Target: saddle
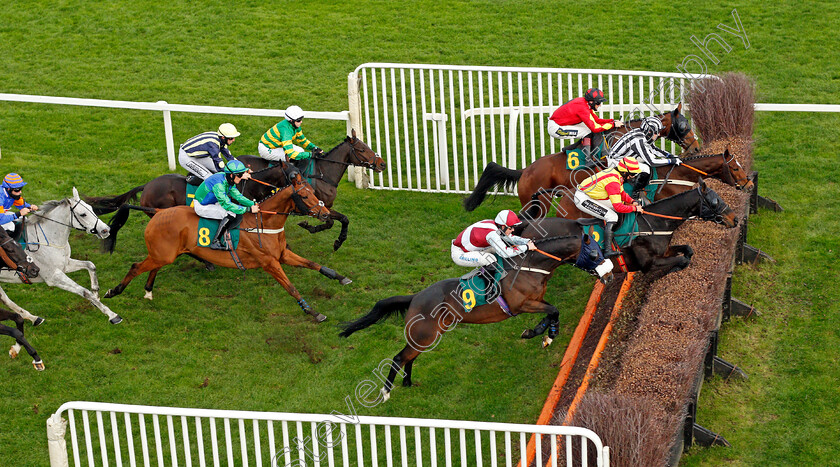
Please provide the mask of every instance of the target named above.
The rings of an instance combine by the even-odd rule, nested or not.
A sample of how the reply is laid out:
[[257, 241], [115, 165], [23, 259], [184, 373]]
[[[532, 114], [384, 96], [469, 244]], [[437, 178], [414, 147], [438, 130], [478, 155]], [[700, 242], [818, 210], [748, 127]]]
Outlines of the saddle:
[[465, 311], [470, 312], [474, 307], [492, 303], [501, 297], [501, 291], [500, 282], [504, 271], [504, 267], [501, 258], [497, 257], [497, 261], [489, 265], [474, 269], [460, 278], [456, 293], [460, 297]]

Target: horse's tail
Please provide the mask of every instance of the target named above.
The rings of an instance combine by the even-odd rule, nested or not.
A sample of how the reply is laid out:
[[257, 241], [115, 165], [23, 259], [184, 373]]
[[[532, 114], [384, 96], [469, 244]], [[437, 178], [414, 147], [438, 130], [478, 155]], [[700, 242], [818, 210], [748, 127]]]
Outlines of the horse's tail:
[[132, 188], [132, 189], [125, 193], [114, 197], [86, 197], [85, 200], [93, 209], [95, 214], [99, 216], [116, 211], [123, 205], [129, 202], [137, 202], [137, 194], [143, 190], [146, 184]]
[[110, 232], [109, 236], [102, 241], [101, 252], [112, 253], [115, 248], [117, 233], [125, 224], [132, 209], [141, 211], [152, 214], [156, 213], [159, 209], [126, 204], [124, 204], [118, 207], [117, 212], [111, 219], [109, 226]]
[[472, 211], [480, 205], [486, 197], [488, 191], [495, 187], [510, 190], [522, 175], [522, 170], [517, 170], [509, 169], [491, 161], [485, 168], [474, 190], [464, 201], [464, 206], [467, 211]]
[[343, 330], [338, 334], [342, 337], [347, 337], [355, 332], [366, 328], [383, 320], [392, 314], [398, 312], [405, 313], [409, 306], [415, 295], [405, 295], [401, 296], [395, 296], [378, 301], [369, 313], [355, 321], [342, 323]]

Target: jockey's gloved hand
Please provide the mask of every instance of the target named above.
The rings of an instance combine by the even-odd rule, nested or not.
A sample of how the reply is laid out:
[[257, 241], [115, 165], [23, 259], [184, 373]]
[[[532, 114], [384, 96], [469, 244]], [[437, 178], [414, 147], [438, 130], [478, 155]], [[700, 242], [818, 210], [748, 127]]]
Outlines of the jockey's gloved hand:
[[316, 147], [316, 148], [312, 150], [312, 155], [317, 158], [323, 157], [324, 155], [324, 153], [322, 149]]
[[675, 158], [674, 164], [678, 166], [682, 164], [682, 163], [681, 159], [677, 158]]

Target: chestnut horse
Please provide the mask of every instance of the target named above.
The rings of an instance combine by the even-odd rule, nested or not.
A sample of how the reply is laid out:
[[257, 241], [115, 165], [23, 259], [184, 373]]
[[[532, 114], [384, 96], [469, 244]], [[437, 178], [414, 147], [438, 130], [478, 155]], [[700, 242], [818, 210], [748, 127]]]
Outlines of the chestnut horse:
[[[599, 169], [569, 170], [566, 165], [567, 161], [565, 149], [560, 152], [542, 157], [523, 169], [519, 170], [509, 169], [492, 162], [486, 166], [473, 191], [464, 202], [467, 211], [471, 211], [481, 204], [490, 190], [496, 187], [517, 185], [517, 191], [522, 206], [526, 206], [539, 191], [549, 191], [559, 186], [572, 187]], [[663, 122], [663, 128], [661, 135], [678, 144], [687, 152], [695, 153], [699, 152], [699, 145], [687, 120], [681, 113], [681, 103], [674, 111], [655, 116]], [[623, 127], [605, 132], [604, 139], [609, 142], [616, 140], [625, 134], [631, 128], [638, 128], [642, 120], [627, 121]], [[575, 147], [578, 142], [564, 149]]]
[[[309, 306], [288, 278], [281, 267], [281, 263], [315, 270], [328, 277], [337, 280], [343, 285], [351, 283], [350, 279], [338, 274], [333, 270], [298, 256], [287, 247], [284, 226], [291, 211], [296, 208], [303, 213], [317, 216], [325, 220], [329, 212], [317, 198], [308, 184], [297, 174], [292, 183], [279, 189], [260, 203], [261, 214], [246, 213], [242, 221], [240, 241], [235, 253], [239, 257], [234, 260], [234, 252], [215, 250], [197, 245], [199, 218], [190, 206], [178, 206], [157, 211], [148, 224], [144, 233], [148, 255], [142, 262], [134, 263], [121, 283], [106, 293], [105, 298], [110, 298], [120, 294], [135, 276], [150, 271], [145, 288], [147, 298], [151, 299], [155, 276], [161, 267], [173, 263], [180, 254], [189, 254], [222, 267], [248, 269], [261, 268], [275, 278], [298, 303], [301, 308], [318, 322], [324, 321], [327, 317], [315, 311]], [[146, 211], [151, 208], [139, 208]]]
[[[355, 129], [351, 136], [325, 154], [322, 158], [314, 159], [316, 177], [312, 184], [316, 195], [331, 212], [324, 225], [312, 226], [305, 222], [298, 224], [313, 233], [332, 228], [335, 219], [342, 223], [342, 229], [334, 245], [336, 251], [346, 239], [349, 220], [345, 215], [331, 209], [336, 197], [337, 185], [350, 165], [361, 166], [380, 172], [386, 168], [386, 163], [362, 141], [356, 137]], [[162, 209], [187, 204], [186, 193], [187, 182], [185, 176], [177, 174], [167, 174], [158, 177], [143, 185], [136, 187], [121, 195], [113, 197], [95, 197], [86, 199], [100, 215], [118, 211], [111, 220], [111, 236], [104, 244], [104, 250], [112, 252], [117, 233], [124, 224], [130, 212], [128, 208], [120, 209], [123, 205], [136, 199], [137, 194], [142, 192], [139, 205], [145, 207]], [[271, 181], [271, 177], [282, 177], [279, 167], [276, 172], [261, 172], [270, 167], [270, 162], [257, 156], [240, 156], [236, 157], [248, 167], [265, 175], [259, 179], [270, 183], [279, 184]], [[259, 190], [261, 186], [243, 181], [238, 187], [245, 197], [256, 198], [252, 190]]]

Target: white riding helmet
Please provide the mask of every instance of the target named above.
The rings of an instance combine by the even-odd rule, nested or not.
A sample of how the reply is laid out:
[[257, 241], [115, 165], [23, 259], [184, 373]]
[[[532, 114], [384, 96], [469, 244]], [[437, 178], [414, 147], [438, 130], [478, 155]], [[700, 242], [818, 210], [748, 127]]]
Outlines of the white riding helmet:
[[494, 220], [496, 224], [502, 227], [512, 227], [520, 224], [521, 222], [519, 218], [513, 211], [509, 210], [501, 210], [497, 215]]
[[237, 138], [240, 134], [232, 123], [224, 123], [220, 125], [218, 132], [223, 136], [227, 138]]
[[285, 111], [285, 115], [286, 119], [292, 122], [304, 118], [303, 110], [298, 105], [293, 105], [288, 107]]
[[641, 129], [644, 134], [648, 140], [652, 139], [654, 135], [660, 134], [664, 126], [659, 119], [655, 117], [646, 117], [641, 123]]

